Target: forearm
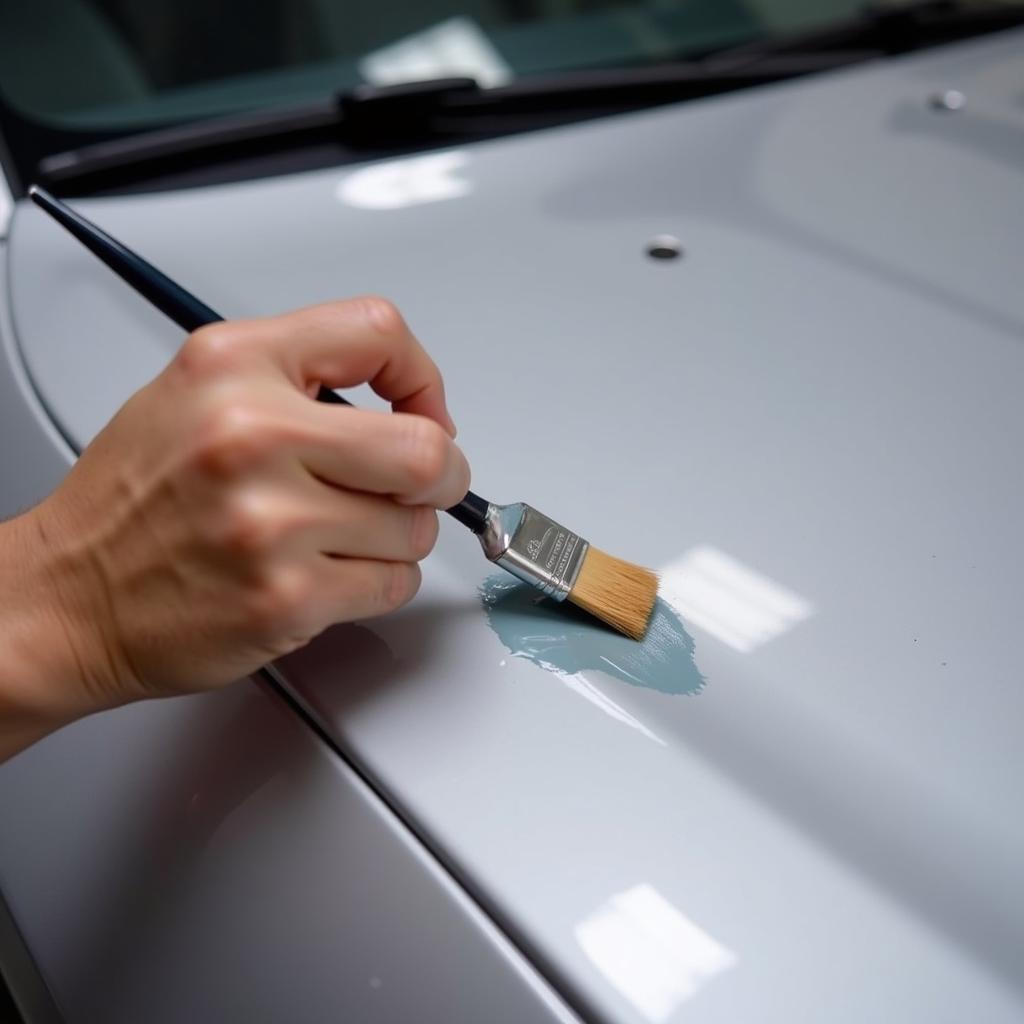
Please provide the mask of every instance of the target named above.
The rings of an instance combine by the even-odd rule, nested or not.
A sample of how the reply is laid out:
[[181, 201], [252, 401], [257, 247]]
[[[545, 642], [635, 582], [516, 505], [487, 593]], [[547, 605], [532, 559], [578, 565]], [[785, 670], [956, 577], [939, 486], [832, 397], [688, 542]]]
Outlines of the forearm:
[[0, 720], [0, 763], [67, 723], [98, 709], [99, 702], [90, 698], [82, 679], [74, 642], [69, 635], [70, 624], [62, 611], [54, 573], [61, 558], [42, 527], [39, 509], [0, 524]]

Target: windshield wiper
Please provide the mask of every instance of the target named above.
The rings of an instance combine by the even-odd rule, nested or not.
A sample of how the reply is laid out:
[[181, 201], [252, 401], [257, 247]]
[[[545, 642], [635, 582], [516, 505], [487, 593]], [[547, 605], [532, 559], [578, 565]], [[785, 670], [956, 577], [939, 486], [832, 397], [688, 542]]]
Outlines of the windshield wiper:
[[870, 8], [857, 17], [815, 32], [759, 41], [710, 54], [699, 60], [649, 66], [568, 72], [525, 77], [502, 87], [482, 89], [471, 78], [450, 78], [386, 87], [362, 86], [346, 94], [309, 104], [213, 118], [101, 141], [44, 157], [31, 173], [64, 195], [115, 188], [199, 172], [201, 179], [231, 178], [230, 172], [215, 174], [212, 166], [244, 163], [247, 178], [260, 173], [253, 164], [262, 160], [269, 174], [292, 168], [283, 155], [319, 146], [322, 166], [523, 131], [766, 84], [965, 37], [1004, 29], [1024, 22], [1023, 8], [965, 6], [945, 0], [931, 0], [897, 8]]
[[568, 72], [531, 76], [497, 88], [481, 88], [472, 78], [449, 78], [385, 87], [363, 86], [337, 97], [298, 106], [216, 117], [100, 141], [42, 157], [32, 175], [65, 195], [120, 187], [158, 175], [162, 177], [225, 160], [237, 161], [315, 145], [332, 147], [332, 160], [360, 159], [400, 150], [496, 136], [765, 84], [842, 66], [870, 56], [856, 51], [824, 54], [795, 54], [744, 62], [742, 67], [715, 67], [699, 61], [630, 68]]

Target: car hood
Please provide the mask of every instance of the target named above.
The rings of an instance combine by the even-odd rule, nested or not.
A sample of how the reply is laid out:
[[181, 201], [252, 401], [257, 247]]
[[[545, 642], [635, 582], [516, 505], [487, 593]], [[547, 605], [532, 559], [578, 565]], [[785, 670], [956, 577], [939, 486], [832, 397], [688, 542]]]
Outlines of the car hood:
[[[446, 521], [416, 602], [392, 618], [336, 628], [276, 669], [324, 729], [478, 899], [589, 1017], [621, 1021], [874, 1019], [1014, 1021], [1024, 1013], [1024, 818], [1020, 813], [1024, 687], [1015, 641], [1023, 605], [1024, 301], [1024, 35], [1017, 33], [799, 82], [401, 160], [183, 192], [81, 201], [80, 208], [227, 316], [254, 315], [366, 291], [394, 298], [443, 369], [476, 489], [497, 501], [527, 500], [614, 554], [658, 568], [663, 576], [663, 648], [648, 657], [557, 612], [480, 596], [491, 573], [472, 535]], [[66, 437], [79, 447], [173, 354], [181, 336], [41, 214], [20, 203], [12, 226], [10, 279], [15, 330], [35, 389]], [[644, 247], [664, 232], [679, 237], [682, 258], [654, 261]], [[967, 96], [956, 112], [936, 100], [948, 88]]]

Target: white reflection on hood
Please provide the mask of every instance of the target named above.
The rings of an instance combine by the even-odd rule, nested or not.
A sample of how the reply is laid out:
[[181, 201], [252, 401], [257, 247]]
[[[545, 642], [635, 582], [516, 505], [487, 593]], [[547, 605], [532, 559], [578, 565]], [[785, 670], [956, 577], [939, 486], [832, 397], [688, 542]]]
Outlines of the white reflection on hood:
[[641, 884], [613, 896], [574, 928], [576, 940], [590, 960], [612, 986], [654, 1024], [660, 1024], [715, 975], [735, 965], [738, 957], [691, 921], [649, 884]]
[[660, 595], [686, 622], [702, 629], [740, 652], [746, 653], [782, 634], [813, 614], [814, 607], [801, 596], [747, 567], [723, 552], [707, 545], [694, 548], [660, 570]]
[[462, 151], [448, 151], [374, 164], [346, 175], [338, 184], [336, 194], [339, 201], [352, 207], [375, 210], [394, 209], [462, 197], [471, 191], [471, 183], [457, 173], [468, 163], [468, 156]]

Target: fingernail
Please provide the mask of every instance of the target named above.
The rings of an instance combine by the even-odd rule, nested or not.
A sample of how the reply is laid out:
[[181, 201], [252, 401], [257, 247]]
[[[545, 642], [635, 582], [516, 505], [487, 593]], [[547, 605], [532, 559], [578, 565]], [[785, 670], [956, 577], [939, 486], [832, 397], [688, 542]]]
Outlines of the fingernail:
[[459, 501], [470, 486], [471, 478], [471, 468], [464, 452], [460, 449], [456, 448], [459, 455], [458, 480]]

